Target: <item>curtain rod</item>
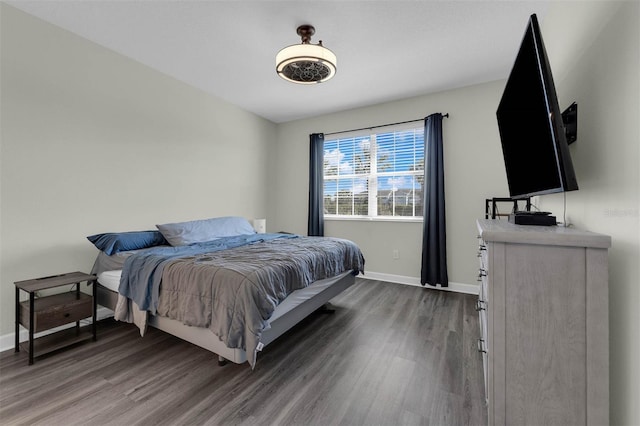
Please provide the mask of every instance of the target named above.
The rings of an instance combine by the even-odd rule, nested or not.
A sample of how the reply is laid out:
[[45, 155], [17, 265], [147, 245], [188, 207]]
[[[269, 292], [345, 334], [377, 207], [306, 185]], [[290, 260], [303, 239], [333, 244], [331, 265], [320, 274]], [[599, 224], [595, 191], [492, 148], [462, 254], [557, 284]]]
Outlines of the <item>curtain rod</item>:
[[[424, 119], [417, 119], [399, 122], [386, 124], [367, 127], [356, 129], [347, 130], [327, 133], [324, 133], [325, 136], [333, 135], [343, 133], [365, 130], [369, 130], [377, 128], [409, 123], [423, 121]], [[448, 118], [449, 114], [447, 113], [442, 114], [443, 118]]]

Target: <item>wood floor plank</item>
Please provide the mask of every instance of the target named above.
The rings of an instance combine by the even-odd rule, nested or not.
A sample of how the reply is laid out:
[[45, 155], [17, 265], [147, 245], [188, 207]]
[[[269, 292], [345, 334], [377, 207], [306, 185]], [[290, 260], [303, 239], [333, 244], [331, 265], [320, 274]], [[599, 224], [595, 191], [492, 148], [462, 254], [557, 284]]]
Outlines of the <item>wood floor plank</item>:
[[108, 320], [99, 322], [98, 342], [88, 342], [36, 359], [35, 365], [27, 366], [27, 353], [0, 352], [0, 424], [183, 425], [300, 425], [365, 425], [376, 424], [437, 425], [486, 424], [481, 356], [474, 347], [479, 334], [473, 296], [367, 280], [358, 279], [355, 285], [334, 299], [335, 315], [315, 313], [259, 353], [256, 369], [234, 364], [218, 367], [215, 354], [155, 329], [150, 329], [144, 337], [131, 325]]

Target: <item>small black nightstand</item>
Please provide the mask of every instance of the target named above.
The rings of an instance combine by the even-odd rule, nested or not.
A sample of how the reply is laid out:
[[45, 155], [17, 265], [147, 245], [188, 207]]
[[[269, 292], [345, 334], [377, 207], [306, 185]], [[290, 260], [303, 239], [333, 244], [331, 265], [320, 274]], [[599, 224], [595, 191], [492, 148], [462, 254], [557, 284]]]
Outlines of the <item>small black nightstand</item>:
[[[16, 311], [15, 326], [15, 352], [19, 352], [19, 326], [22, 325], [29, 330], [29, 340], [28, 347], [23, 347], [29, 352], [29, 365], [33, 364], [35, 355], [42, 355], [82, 341], [90, 339], [97, 340], [96, 327], [96, 276], [78, 272], [73, 272], [52, 276], [15, 282], [15, 307]], [[75, 290], [36, 298], [36, 292], [42, 290], [63, 286], [75, 283]], [[34, 340], [34, 333], [60, 326], [76, 321], [76, 326]], [[93, 293], [90, 295], [80, 291], [80, 282], [86, 282], [93, 285]], [[92, 326], [80, 327], [80, 320], [91, 316], [93, 320]], [[20, 290], [29, 293], [29, 301], [20, 302]]]

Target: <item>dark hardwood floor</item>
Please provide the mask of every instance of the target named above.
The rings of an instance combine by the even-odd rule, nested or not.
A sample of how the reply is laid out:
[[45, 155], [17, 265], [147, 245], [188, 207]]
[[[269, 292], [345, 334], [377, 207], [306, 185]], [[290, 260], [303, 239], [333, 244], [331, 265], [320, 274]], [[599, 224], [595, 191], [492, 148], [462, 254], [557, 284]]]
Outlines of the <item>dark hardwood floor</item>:
[[356, 284], [331, 302], [337, 309], [334, 315], [315, 313], [261, 352], [254, 372], [247, 364], [219, 367], [214, 354], [153, 328], [142, 339], [134, 326], [109, 320], [99, 321], [98, 342], [89, 342], [37, 359], [34, 365], [28, 366], [26, 352], [15, 353], [11, 350], [0, 353], [0, 424], [183, 425], [209, 424], [390, 425], [453, 425], [486, 424], [481, 358], [475, 347], [479, 333], [474, 296], [431, 290], [376, 281], [358, 279]]

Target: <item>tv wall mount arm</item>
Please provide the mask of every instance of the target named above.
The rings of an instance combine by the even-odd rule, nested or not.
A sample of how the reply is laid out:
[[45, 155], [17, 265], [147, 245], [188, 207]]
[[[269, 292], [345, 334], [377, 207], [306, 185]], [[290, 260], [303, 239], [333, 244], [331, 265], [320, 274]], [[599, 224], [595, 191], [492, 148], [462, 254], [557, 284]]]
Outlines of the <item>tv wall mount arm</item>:
[[568, 144], [571, 144], [577, 140], [577, 103], [573, 102], [565, 111], [562, 112], [562, 119], [564, 126], [566, 139]]

